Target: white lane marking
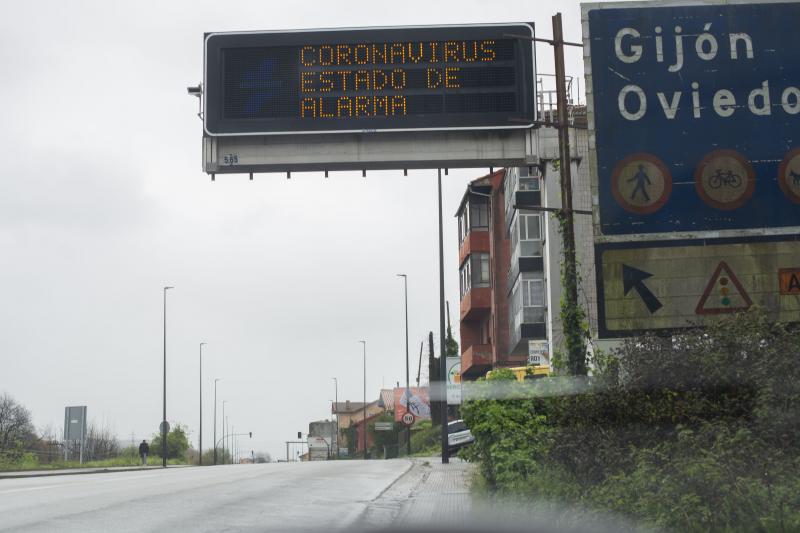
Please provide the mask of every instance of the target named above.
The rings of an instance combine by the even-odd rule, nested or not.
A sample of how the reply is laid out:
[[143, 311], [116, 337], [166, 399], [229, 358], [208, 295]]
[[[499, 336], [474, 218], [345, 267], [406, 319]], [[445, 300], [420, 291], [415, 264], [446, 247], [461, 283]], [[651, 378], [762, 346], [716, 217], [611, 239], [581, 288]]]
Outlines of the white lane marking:
[[47, 486], [32, 487], [0, 491], [0, 494], [7, 494], [19, 492], [24, 492], [40, 490], [62, 487], [64, 485], [45, 485]]

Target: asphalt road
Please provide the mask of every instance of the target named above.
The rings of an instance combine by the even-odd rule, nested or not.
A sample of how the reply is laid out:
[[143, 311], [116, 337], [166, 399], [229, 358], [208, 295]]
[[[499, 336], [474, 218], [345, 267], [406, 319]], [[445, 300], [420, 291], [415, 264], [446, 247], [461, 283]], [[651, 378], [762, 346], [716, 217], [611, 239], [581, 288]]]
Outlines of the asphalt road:
[[186, 531], [282, 531], [294, 529], [337, 531], [357, 522], [369, 504], [410, 468], [411, 462], [404, 460], [384, 461], [341, 461], [205, 467], [0, 480], [0, 531], [60, 532], [151, 531], [165, 532]]

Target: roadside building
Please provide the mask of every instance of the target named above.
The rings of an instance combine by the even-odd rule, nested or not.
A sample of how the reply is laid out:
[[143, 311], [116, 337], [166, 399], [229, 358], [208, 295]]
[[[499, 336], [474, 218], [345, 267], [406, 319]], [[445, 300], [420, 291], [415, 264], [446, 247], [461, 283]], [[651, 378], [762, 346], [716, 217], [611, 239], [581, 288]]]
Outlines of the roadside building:
[[[349, 441], [355, 438], [356, 424], [364, 419], [365, 410], [365, 406], [364, 402], [352, 402], [348, 400], [344, 402], [332, 402], [331, 411], [332, 415], [337, 417], [339, 430], [337, 446], [343, 455], [347, 450], [347, 454], [352, 455], [354, 449]], [[366, 415], [367, 419], [383, 413], [384, 409], [380, 404], [379, 400], [366, 403]]]
[[[545, 209], [560, 208], [559, 150], [557, 132], [554, 128], [540, 128], [536, 133], [539, 164], [528, 167], [501, 169], [473, 180], [467, 187], [457, 211], [459, 247], [461, 376], [466, 380], [477, 379], [493, 368], [524, 366], [538, 347], [547, 356], [542, 362], [549, 364], [549, 355], [563, 347], [563, 337], [559, 315], [561, 292], [561, 243], [558, 220]], [[588, 151], [585, 110], [576, 106], [571, 111], [574, 128], [570, 129], [571, 138], [574, 209], [591, 210], [588, 164], [585, 158]], [[580, 304], [587, 308], [590, 329], [595, 330], [594, 304], [595, 300], [591, 217], [576, 215], [575, 227], [580, 279]]]

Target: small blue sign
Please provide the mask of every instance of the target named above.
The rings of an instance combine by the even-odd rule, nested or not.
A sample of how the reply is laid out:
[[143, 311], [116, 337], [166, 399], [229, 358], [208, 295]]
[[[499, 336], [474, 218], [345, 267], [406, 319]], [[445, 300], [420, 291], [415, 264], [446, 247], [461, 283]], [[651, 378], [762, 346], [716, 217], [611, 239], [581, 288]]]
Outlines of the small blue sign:
[[800, 226], [800, 3], [745, 3], [662, 7], [590, 7], [588, 13], [590, 54], [597, 156], [601, 232], [608, 235]]

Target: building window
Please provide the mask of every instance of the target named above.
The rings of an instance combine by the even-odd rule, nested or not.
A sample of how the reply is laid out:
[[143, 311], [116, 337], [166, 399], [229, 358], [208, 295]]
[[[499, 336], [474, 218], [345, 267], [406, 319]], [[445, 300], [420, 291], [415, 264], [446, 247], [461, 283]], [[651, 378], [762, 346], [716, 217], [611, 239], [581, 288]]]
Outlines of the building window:
[[471, 287], [471, 259], [469, 256], [462, 265], [460, 269], [460, 294], [462, 299], [470, 291]]
[[470, 229], [488, 229], [489, 225], [489, 211], [488, 202], [474, 199], [472, 199], [469, 206], [470, 214]]
[[469, 255], [460, 268], [460, 293], [462, 298], [474, 287], [489, 287], [491, 282], [490, 273], [490, 255], [487, 253], [474, 253]]
[[459, 283], [461, 290], [461, 295], [462, 299], [473, 287], [489, 287], [491, 284], [491, 272], [489, 258], [489, 254], [483, 253], [475, 253], [467, 256], [459, 272]]
[[487, 200], [471, 197], [464, 205], [462, 211], [458, 214], [459, 240], [460, 245], [464, 241], [472, 229], [487, 230], [489, 226], [489, 205]]
[[515, 217], [512, 225], [511, 232], [512, 262], [516, 262], [519, 257], [542, 257], [543, 253], [543, 248], [542, 229], [541, 224], [542, 218], [540, 214], [533, 214], [529, 212], [519, 212]]
[[519, 167], [519, 182], [518, 186], [520, 191], [540, 191], [540, 182], [539, 178], [535, 176], [535, 169], [533, 173], [529, 173], [528, 167]]
[[515, 345], [521, 340], [521, 332], [520, 328], [522, 324], [542, 323], [546, 322], [545, 282], [542, 273], [523, 272], [517, 279], [512, 289], [509, 302], [509, 306], [511, 315], [509, 320], [511, 345]]
[[464, 206], [462, 212], [458, 215], [459, 237], [459, 243], [462, 244], [469, 232], [469, 206], [468, 204]]
[[471, 254], [472, 270], [472, 287], [486, 287], [490, 286], [490, 255], [487, 253], [477, 253]]
[[541, 216], [538, 214], [520, 214], [518, 220], [520, 247], [520, 256], [527, 257], [538, 257], [542, 256], [542, 249]]
[[540, 323], [545, 321], [545, 316], [544, 312], [545, 304], [545, 284], [541, 273], [527, 273], [525, 272], [520, 274], [520, 284], [522, 295], [522, 323]]

